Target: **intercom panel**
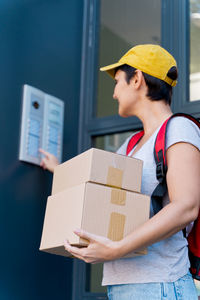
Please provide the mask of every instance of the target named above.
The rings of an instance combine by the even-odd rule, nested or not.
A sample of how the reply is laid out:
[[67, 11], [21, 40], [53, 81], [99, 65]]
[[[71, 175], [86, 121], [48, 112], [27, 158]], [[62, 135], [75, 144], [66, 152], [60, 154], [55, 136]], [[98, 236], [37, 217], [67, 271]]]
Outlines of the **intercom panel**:
[[63, 137], [64, 106], [64, 102], [57, 98], [47, 94], [38, 89], [35, 88], [28, 85], [24, 85], [23, 96], [21, 130], [20, 145], [19, 158], [20, 160], [32, 163], [39, 165], [41, 161], [42, 156], [38, 149], [41, 148], [53, 154], [57, 157], [58, 161], [61, 162], [62, 155]]
[[61, 162], [62, 154], [62, 144], [63, 132], [64, 104], [61, 100], [50, 95], [46, 95], [45, 98], [45, 110], [44, 123], [43, 130], [45, 134], [43, 134], [43, 146], [45, 150], [51, 153], [57, 157], [59, 162]]

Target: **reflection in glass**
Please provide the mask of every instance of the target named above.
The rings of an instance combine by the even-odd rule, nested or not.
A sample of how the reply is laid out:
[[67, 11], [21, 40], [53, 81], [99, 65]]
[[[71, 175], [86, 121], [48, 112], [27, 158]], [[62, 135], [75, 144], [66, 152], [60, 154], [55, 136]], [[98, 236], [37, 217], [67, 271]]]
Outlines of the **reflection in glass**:
[[87, 264], [86, 267], [86, 286], [85, 288], [86, 292], [95, 293], [106, 293], [107, 291], [107, 287], [105, 286], [101, 286], [102, 277], [103, 269], [103, 264], [101, 263], [97, 264]]
[[[136, 44], [147, 43], [160, 44], [161, 17], [160, 13], [161, 9], [161, 0], [153, 0], [149, 1], [145, 0], [101, 0], [100, 38], [99, 61], [99, 67], [105, 66], [113, 63], [119, 60], [121, 56]], [[98, 83], [97, 108], [96, 117], [103, 117], [117, 114], [118, 110], [118, 102], [112, 99], [114, 85], [114, 81], [103, 72], [98, 72]]]
[[97, 137], [94, 139], [94, 143], [96, 148], [106, 150], [112, 152], [116, 152], [118, 149], [124, 142], [133, 132], [125, 132], [123, 133], [118, 133], [107, 135]]
[[200, 100], [200, 47], [200, 0], [190, 0], [190, 101], [193, 101]]

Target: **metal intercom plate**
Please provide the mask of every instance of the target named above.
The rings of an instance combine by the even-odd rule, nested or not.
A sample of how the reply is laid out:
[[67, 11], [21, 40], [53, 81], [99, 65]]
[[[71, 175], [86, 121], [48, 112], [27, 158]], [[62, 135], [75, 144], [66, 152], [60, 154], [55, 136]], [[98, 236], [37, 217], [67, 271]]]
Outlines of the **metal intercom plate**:
[[22, 114], [21, 127], [20, 145], [19, 158], [20, 160], [32, 163], [39, 165], [41, 161], [41, 154], [38, 150], [41, 148], [53, 154], [57, 157], [60, 163], [62, 158], [63, 134], [64, 110], [64, 102], [57, 98], [47, 94], [38, 89], [35, 88], [28, 85], [24, 85], [23, 94]]

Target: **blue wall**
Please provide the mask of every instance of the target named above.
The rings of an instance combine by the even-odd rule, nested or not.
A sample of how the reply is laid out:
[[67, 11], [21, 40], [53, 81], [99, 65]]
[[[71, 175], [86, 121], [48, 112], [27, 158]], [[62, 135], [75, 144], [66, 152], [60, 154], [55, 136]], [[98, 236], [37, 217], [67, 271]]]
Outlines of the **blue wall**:
[[51, 190], [52, 175], [36, 166], [29, 165], [18, 161], [19, 138], [20, 128], [22, 84], [26, 83], [36, 87], [65, 101], [64, 147], [63, 161], [77, 154], [78, 115], [79, 101], [82, 28], [83, 0], [34, 0], [5, 0], [0, 2], [0, 102], [1, 106], [0, 115], [0, 134], [1, 138], [0, 149], [0, 274], [0, 300], [47, 300], [71, 299], [72, 273], [72, 260], [40, 252], [39, 247], [47, 197]]

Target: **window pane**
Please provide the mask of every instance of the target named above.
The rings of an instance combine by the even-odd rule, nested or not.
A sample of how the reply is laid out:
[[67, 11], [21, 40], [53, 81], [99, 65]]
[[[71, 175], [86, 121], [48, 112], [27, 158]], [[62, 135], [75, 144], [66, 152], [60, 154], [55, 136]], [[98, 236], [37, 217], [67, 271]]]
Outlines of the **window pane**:
[[199, 57], [200, 51], [200, 0], [190, 0], [190, 101], [193, 101], [200, 100], [200, 55]]
[[[136, 44], [147, 43], [155, 43], [160, 44], [161, 18], [161, 0], [153, 0], [149, 1], [145, 0], [101, 0], [100, 38], [99, 61], [99, 66], [104, 66], [118, 61], [123, 54]], [[96, 117], [103, 117], [117, 114], [118, 110], [118, 106], [117, 101], [112, 100], [114, 81], [102, 72], [98, 72], [98, 84], [97, 107]]]
[[95, 138], [94, 141], [94, 147], [98, 148], [99, 149], [108, 150], [106, 151], [116, 152], [117, 150], [123, 143], [133, 132], [125, 132], [123, 133], [119, 133], [108, 135], [100, 136]]

